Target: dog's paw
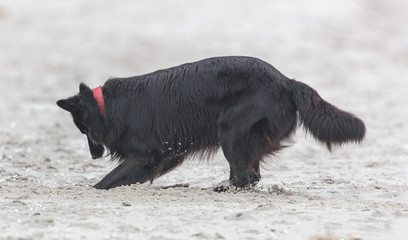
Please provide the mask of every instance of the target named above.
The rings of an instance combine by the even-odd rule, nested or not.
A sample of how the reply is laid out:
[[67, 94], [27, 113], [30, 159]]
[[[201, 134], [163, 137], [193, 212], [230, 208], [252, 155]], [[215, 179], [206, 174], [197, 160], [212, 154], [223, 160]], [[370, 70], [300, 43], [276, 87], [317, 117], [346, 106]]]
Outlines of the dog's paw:
[[230, 191], [230, 186], [225, 186], [221, 185], [216, 187], [215, 188], [214, 186], [213, 191], [218, 193], [227, 192], [229, 189]]

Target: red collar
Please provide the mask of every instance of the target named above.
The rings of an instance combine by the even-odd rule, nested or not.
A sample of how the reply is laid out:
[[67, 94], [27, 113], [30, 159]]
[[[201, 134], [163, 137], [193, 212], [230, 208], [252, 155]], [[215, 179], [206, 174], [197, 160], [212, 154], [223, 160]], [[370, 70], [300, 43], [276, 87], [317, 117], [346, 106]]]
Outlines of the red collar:
[[96, 100], [100, 110], [102, 117], [104, 117], [105, 113], [104, 105], [104, 101], [102, 91], [102, 87], [100, 86], [98, 87], [93, 89], [93, 95], [95, 99]]

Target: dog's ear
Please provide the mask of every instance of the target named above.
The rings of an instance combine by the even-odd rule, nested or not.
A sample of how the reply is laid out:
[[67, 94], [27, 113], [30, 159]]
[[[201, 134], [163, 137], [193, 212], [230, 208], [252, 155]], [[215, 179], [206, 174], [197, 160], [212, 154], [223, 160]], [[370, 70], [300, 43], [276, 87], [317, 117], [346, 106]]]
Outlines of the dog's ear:
[[85, 84], [84, 83], [80, 83], [79, 88], [79, 93], [85, 95], [92, 94], [92, 90]]
[[77, 109], [79, 104], [80, 104], [78, 96], [74, 96], [66, 99], [62, 99], [57, 101], [56, 104], [63, 109], [67, 111], [72, 112], [76, 109]]

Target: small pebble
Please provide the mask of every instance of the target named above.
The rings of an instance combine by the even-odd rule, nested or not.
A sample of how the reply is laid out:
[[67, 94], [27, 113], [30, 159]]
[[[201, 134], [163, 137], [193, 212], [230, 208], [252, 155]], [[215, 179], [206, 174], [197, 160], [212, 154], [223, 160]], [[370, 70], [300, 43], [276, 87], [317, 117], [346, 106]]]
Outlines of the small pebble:
[[37, 212], [32, 215], [34, 216], [39, 216], [41, 214]]
[[131, 206], [131, 203], [127, 202], [122, 202], [122, 205], [125, 206]]

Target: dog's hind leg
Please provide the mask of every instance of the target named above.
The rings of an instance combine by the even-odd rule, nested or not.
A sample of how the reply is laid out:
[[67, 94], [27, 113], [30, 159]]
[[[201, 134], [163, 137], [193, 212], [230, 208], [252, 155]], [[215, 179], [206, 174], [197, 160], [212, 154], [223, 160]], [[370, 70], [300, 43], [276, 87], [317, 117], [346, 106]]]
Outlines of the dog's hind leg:
[[232, 186], [243, 187], [249, 185], [255, 185], [261, 179], [260, 168], [260, 163], [265, 156], [279, 150], [281, 147], [279, 139], [271, 139], [271, 127], [267, 118], [262, 118], [251, 125], [248, 130], [235, 121], [232, 121], [228, 124], [220, 128], [220, 142], [225, 156], [230, 166], [230, 182]]
[[230, 109], [222, 115], [220, 117], [218, 121], [219, 135], [219, 140], [224, 154], [230, 166], [230, 184], [239, 187], [243, 187], [258, 182], [260, 178], [259, 163], [265, 152], [265, 134], [263, 126], [265, 117], [263, 117], [262, 110], [254, 106], [246, 105], [248, 106], [240, 106], [234, 109]]
[[260, 169], [260, 165], [263, 159], [268, 155], [272, 155], [278, 151], [282, 148], [280, 141], [272, 141], [270, 137], [262, 132], [254, 132], [252, 129], [251, 134], [255, 136], [252, 139], [253, 143], [252, 147], [253, 151], [252, 152], [252, 156], [250, 160], [249, 170], [250, 184], [255, 186], [259, 182], [261, 178]]
[[264, 155], [262, 143], [263, 143], [262, 135], [255, 132], [250, 132], [236, 139], [231, 139], [229, 134], [221, 135], [221, 143], [222, 149], [226, 158], [229, 163], [230, 167], [230, 181], [231, 185], [239, 187], [244, 187], [248, 185], [257, 183], [260, 179], [260, 168], [259, 164], [262, 157]]
[[158, 163], [158, 161], [155, 157], [151, 155], [137, 154], [132, 154], [128, 156], [124, 162], [123, 162], [108, 174], [98, 183], [94, 187], [98, 189], [108, 189], [124, 185], [129, 185], [137, 183], [143, 183], [154, 178], [154, 173]]
[[252, 168], [250, 165], [249, 170], [249, 182], [251, 185], [255, 185], [259, 182], [261, 178], [260, 169], [260, 159], [254, 159], [253, 163], [252, 164]]

